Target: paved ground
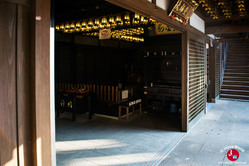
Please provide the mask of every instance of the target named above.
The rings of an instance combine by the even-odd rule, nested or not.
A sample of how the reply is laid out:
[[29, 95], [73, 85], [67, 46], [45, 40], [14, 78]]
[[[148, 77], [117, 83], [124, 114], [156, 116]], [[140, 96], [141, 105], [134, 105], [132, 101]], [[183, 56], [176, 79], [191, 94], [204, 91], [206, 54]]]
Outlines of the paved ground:
[[[163, 162], [161, 162], [160, 166], [218, 166], [220, 165], [225, 166], [234, 166], [238, 165], [243, 166], [249, 166], [249, 102], [239, 102], [233, 101], [219, 100], [212, 108], [204, 118], [188, 133], [171, 153], [167, 157]], [[234, 161], [230, 161], [227, 156], [227, 151], [230, 156], [230, 149], [235, 149], [239, 152], [239, 156], [238, 160]], [[235, 150], [231, 152], [235, 155]]]
[[162, 158], [185, 133], [179, 132], [179, 123], [177, 126], [177, 119], [161, 116], [155, 116], [147, 114], [143, 114], [142, 117], [131, 116], [131, 120], [127, 122], [126, 120], [115, 120], [95, 116], [93, 120], [89, 121], [85, 115], [78, 117], [76, 122], [71, 122], [71, 115], [69, 114], [56, 120], [56, 148], [57, 166], [86, 166], [99, 165], [97, 166], [106, 165], [111, 166], [115, 165], [126, 166], [142, 166], [155, 163], [159, 164], [162, 160]]
[[[136, 117], [127, 122], [124, 120], [115, 120], [97, 117], [90, 121], [86, 120], [88, 116], [80, 116], [76, 122], [71, 122], [70, 117], [61, 118], [57, 120], [56, 133], [57, 166], [83, 166], [98, 165], [143, 166], [147, 165], [173, 166], [238, 166], [249, 166], [249, 102], [238, 102], [234, 101], [218, 100], [216, 104], [207, 105], [211, 109], [195, 127], [187, 134], [180, 132], [175, 119], [166, 119], [163, 117], [156, 117], [145, 115], [141, 117]], [[235, 155], [236, 149], [239, 153], [239, 158], [235, 161], [230, 161], [227, 156], [227, 151], [230, 156], [230, 149], [234, 149], [231, 154]], [[177, 146], [174, 145], [181, 139], [182, 139]]]

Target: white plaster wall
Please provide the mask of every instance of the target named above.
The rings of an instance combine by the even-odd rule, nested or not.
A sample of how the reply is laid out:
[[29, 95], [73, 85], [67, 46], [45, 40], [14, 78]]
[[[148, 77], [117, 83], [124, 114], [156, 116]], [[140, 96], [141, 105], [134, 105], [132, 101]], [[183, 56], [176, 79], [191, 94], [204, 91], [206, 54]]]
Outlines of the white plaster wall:
[[167, 9], [166, 6], [166, 0], [156, 0], [156, 5], [161, 8], [165, 10]]
[[198, 16], [194, 13], [190, 18], [189, 23], [189, 24], [197, 29], [202, 32], [205, 33], [205, 24], [204, 20], [203, 20]]
[[150, 2], [152, 2], [152, 0], [147, 0]]

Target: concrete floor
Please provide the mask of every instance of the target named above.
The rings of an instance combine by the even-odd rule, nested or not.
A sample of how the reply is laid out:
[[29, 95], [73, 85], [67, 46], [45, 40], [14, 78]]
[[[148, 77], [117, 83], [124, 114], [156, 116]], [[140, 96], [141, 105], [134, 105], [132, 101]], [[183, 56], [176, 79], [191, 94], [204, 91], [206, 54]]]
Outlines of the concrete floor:
[[[249, 102], [230, 101], [222, 100], [218, 100], [217, 102], [202, 120], [187, 134], [175, 148], [166, 158], [163, 162], [161, 162], [160, 166], [220, 166], [218, 165], [227, 166], [234, 166], [238, 165], [243, 166], [249, 166]], [[227, 153], [230, 149], [236, 149], [239, 153], [239, 157], [237, 161], [232, 161], [228, 160]]]
[[185, 133], [180, 132], [180, 126], [177, 119], [170, 115], [154, 114], [152, 115], [148, 113], [141, 116], [133, 114], [128, 122], [124, 119], [116, 120], [95, 116], [93, 120], [87, 120], [87, 115], [83, 115], [77, 116], [76, 122], [71, 122], [71, 114], [64, 113], [61, 117], [56, 120], [56, 148], [57, 166], [82, 166], [101, 165], [140, 166], [158, 164], [162, 161], [175, 144], [182, 138]]
[[[218, 100], [216, 104], [211, 104], [207, 106], [210, 110], [192, 130], [186, 134], [179, 131], [179, 126], [176, 119], [160, 116], [153, 116], [145, 114], [141, 117], [133, 117], [128, 123], [124, 120], [113, 120], [104, 118], [96, 117], [91, 121], [87, 121], [87, 115], [79, 116], [76, 122], [72, 122], [67, 116], [57, 119], [56, 136], [57, 164], [59, 166], [118, 165], [124, 166], [129, 165], [135, 166], [139, 165], [143, 166], [147, 165], [174, 166], [214, 166], [223, 165], [221, 166], [232, 165], [249, 166], [249, 102]], [[232, 148], [237, 149], [240, 155], [238, 161], [230, 161], [227, 157], [227, 152]]]

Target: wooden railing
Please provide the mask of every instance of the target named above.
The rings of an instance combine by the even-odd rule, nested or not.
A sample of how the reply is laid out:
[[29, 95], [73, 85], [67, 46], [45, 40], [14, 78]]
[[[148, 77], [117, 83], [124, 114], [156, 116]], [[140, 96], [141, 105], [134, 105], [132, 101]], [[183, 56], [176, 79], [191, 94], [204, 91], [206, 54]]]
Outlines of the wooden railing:
[[[95, 84], [79, 84], [61, 83], [56, 83], [56, 91], [65, 90], [78, 89], [82, 89], [89, 90], [89, 92], [91, 92], [95, 93], [99, 101], [105, 102], [113, 104], [119, 104], [121, 100], [121, 90], [119, 90], [118, 86], [109, 85]], [[133, 95], [133, 88], [131, 87], [127, 87], [126, 90], [127, 88], [130, 92], [130, 97], [134, 96]]]

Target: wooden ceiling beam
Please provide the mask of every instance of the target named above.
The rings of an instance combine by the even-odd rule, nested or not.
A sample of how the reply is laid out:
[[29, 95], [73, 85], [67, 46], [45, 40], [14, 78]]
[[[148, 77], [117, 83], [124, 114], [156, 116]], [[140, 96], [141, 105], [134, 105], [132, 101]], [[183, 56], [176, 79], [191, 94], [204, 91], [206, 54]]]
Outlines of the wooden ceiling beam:
[[116, 5], [122, 7], [131, 11], [136, 12], [144, 16], [152, 18], [160, 22], [170, 26], [174, 28], [183, 32], [185, 31], [201, 36], [201, 37], [209, 39], [209, 37], [200, 31], [189, 25], [190, 24], [184, 25], [177, 21], [172, 19], [168, 16], [168, 13], [164, 10], [160, 8], [155, 8], [155, 4], [152, 3], [146, 0], [106, 0], [106, 1]]
[[206, 29], [206, 34], [213, 34], [228, 33], [234, 33], [245, 32], [249, 32], [249, 25], [220, 25], [216, 26], [207, 26]]

